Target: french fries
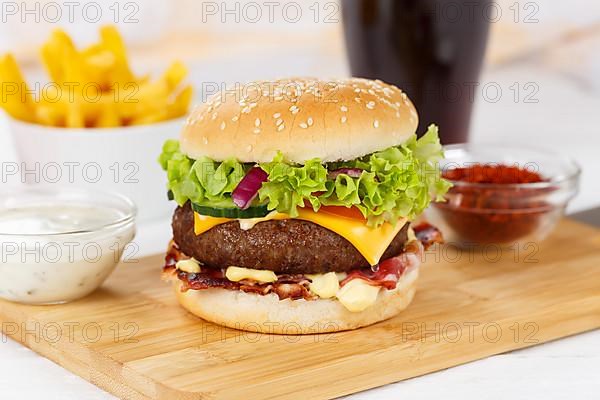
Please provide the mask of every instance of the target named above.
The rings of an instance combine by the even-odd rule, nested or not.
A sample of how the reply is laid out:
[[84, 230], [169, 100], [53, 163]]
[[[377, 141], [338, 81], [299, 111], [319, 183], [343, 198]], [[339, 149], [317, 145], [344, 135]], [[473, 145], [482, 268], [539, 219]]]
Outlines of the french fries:
[[125, 45], [117, 29], [111, 25], [100, 28], [100, 41], [79, 51], [67, 33], [61, 30], [54, 31], [46, 43], [41, 47], [40, 57], [51, 82], [34, 93], [30, 91], [13, 56], [9, 53], [0, 57], [0, 76], [1, 92], [0, 107], [15, 119], [49, 126], [75, 128], [90, 127], [102, 128], [148, 124], [181, 117], [187, 113], [193, 97], [192, 86], [184, 83], [189, 71], [182, 63], [175, 61], [157, 80], [151, 80], [148, 75], [136, 76], [130, 68]]
[[7, 113], [16, 118], [28, 122], [32, 122], [34, 114], [33, 109], [33, 104], [28, 87], [22, 75], [14, 58], [10, 53], [0, 57], [0, 103]]

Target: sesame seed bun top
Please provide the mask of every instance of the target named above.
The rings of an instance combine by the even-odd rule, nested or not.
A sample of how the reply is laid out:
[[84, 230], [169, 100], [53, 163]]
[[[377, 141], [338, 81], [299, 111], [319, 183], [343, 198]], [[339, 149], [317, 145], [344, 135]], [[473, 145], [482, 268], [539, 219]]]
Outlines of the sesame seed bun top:
[[279, 150], [288, 161], [301, 164], [310, 159], [318, 158], [325, 162], [351, 160], [393, 146], [400, 145], [415, 133], [418, 122], [417, 112], [406, 94], [396, 87], [382, 82], [362, 79], [323, 80], [299, 78], [255, 82], [218, 93], [205, 103], [193, 110], [184, 127], [180, 140], [182, 151], [193, 159], [206, 156], [218, 161], [233, 157], [242, 162], [269, 162]]

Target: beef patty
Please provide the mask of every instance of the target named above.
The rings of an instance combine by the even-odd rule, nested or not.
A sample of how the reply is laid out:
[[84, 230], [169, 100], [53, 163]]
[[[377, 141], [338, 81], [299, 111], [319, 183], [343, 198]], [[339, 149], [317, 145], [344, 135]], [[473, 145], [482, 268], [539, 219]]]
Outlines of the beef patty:
[[[189, 203], [175, 210], [172, 222], [174, 240], [182, 251], [187, 255], [194, 258], [210, 268], [224, 268], [230, 266], [236, 266], [255, 269], [271, 270], [278, 274], [304, 274], [349, 271], [355, 269], [369, 267], [369, 264], [356, 248], [346, 239], [327, 229], [311, 222], [297, 219], [272, 220], [259, 223], [249, 230], [242, 230], [237, 221], [228, 222], [214, 227], [203, 234], [194, 235], [194, 214]], [[381, 260], [393, 257], [401, 252], [407, 240], [407, 233], [409, 224], [405, 224], [386, 250]]]

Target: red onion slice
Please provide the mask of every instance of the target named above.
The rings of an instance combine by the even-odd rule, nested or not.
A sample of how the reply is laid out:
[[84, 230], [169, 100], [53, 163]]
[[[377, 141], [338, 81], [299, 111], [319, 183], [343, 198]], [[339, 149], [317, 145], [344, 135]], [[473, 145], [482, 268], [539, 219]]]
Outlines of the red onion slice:
[[243, 210], [249, 208], [253, 200], [255, 199], [262, 184], [268, 180], [268, 174], [259, 167], [252, 167], [239, 183], [232, 193], [232, 198], [234, 203]]
[[364, 171], [358, 168], [342, 168], [332, 171], [330, 171], [328, 175], [330, 179], [335, 179], [338, 175], [342, 174], [345, 174], [353, 178], [359, 178], [363, 172]]

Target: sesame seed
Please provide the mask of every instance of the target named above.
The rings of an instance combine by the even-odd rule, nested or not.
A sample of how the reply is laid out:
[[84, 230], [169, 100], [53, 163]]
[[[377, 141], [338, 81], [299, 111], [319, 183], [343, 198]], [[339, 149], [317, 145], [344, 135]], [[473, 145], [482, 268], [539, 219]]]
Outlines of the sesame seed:
[[224, 130], [226, 126], [226, 125], [225, 121], [222, 121], [220, 125], [220, 130]]
[[312, 117], [309, 117], [307, 120], [307, 124], [308, 126], [312, 126], [314, 123], [314, 121]]
[[354, 100], [356, 101], [354, 102], [360, 103], [361, 101], [362, 100], [358, 97], [357, 96]]
[[208, 143], [208, 138], [207, 137], [203, 137], [203, 141], [206, 146]]
[[239, 120], [239, 116], [237, 115], [232, 118], [232, 122], [237, 122]]
[[257, 127], [257, 128], [261, 125], [261, 121], [260, 118], [257, 118], [255, 121], [255, 127]]
[[296, 114], [299, 110], [299, 109], [296, 105], [292, 105], [289, 109], [289, 111], [293, 112], [292, 113], [292, 114]]
[[281, 117], [281, 113], [277, 112], [279, 113], [275, 113], [273, 116], [273, 118], [277, 119]]
[[341, 119], [341, 123], [344, 124], [347, 122], [347, 118], [346, 116], [342, 116]]
[[276, 126], [281, 126], [279, 125], [283, 124], [283, 118], [282, 120], [281, 118], [276, 121]]
[[375, 120], [373, 124], [373, 125], [375, 128], [379, 128], [380, 126], [380, 122], [377, 120]]
[[242, 113], [250, 113], [251, 109], [250, 107], [246, 106], [242, 111]]
[[348, 107], [346, 106], [341, 106], [340, 109], [342, 112], [348, 112]]
[[299, 125], [302, 129], [306, 129], [308, 128], [308, 124], [304, 122], [300, 123]]
[[354, 89], [355, 94], [356, 93], [360, 93], [361, 91], [361, 89], [357, 87], [357, 88]]
[[396, 112], [396, 117], [398, 118], [402, 117], [401, 116], [400, 112]]
[[277, 129], [278, 132], [280, 132], [285, 129], [285, 125], [283, 124], [281, 124]]
[[216, 111], [214, 114], [213, 112], [211, 119], [214, 120], [217, 118], [218, 113]]
[[368, 102], [366, 106], [367, 108], [372, 110], [373, 109], [375, 108], [375, 102], [373, 101], [369, 101], [371, 102]]
[[254, 134], [260, 134], [261, 131], [260, 128], [255, 128], [253, 131]]

